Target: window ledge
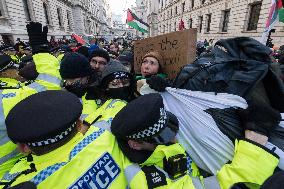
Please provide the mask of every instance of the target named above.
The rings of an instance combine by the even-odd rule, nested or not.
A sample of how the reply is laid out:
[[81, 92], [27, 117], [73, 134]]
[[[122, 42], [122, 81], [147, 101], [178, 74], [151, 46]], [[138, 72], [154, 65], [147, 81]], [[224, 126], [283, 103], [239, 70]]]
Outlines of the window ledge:
[[257, 30], [251, 30], [249, 31], [241, 31], [241, 33], [257, 33]]
[[209, 32], [204, 32], [204, 34], [210, 34], [210, 30]]
[[228, 34], [228, 32], [217, 32], [217, 34]]
[[1, 16], [0, 15], [0, 19], [7, 20], [11, 19], [9, 17]]

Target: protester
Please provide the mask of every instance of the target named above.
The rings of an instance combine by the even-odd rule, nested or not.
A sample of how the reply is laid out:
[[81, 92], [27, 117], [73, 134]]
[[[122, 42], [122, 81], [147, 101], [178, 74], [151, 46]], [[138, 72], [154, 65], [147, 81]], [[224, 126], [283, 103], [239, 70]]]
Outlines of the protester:
[[117, 54], [118, 54], [120, 49], [119, 50], [119, 45], [116, 43], [112, 43], [111, 45], [110, 43], [109, 52], [113, 52]]
[[168, 76], [162, 72], [162, 66], [164, 62], [163, 63], [164, 60], [160, 53], [156, 51], [153, 51], [148, 53], [143, 57], [141, 67], [141, 75], [137, 75], [136, 77], [137, 83], [137, 92], [143, 95], [145, 94], [154, 93], [161, 91], [161, 88], [165, 88], [165, 86], [170, 86], [170, 82], [164, 78]]
[[133, 53], [129, 51], [124, 51], [126, 52], [120, 53], [122, 54], [118, 56], [118, 60], [122, 63], [131, 74], [134, 74], [134, 55]]
[[94, 70], [98, 72], [98, 74], [102, 74], [101, 73], [104, 69], [107, 64], [110, 60], [110, 58], [108, 52], [102, 49], [97, 49], [95, 50], [91, 53], [89, 57], [90, 63], [90, 64], [93, 69]]

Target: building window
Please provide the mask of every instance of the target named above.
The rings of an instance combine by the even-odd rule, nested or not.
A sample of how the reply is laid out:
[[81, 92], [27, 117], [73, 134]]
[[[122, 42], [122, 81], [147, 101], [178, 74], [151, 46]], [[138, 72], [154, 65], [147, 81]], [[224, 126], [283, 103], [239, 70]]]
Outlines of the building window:
[[176, 31], [176, 21], [174, 24], [174, 31]]
[[50, 24], [49, 20], [48, 11], [46, 3], [43, 3], [44, 14], [45, 16], [47, 26], [48, 25]]
[[191, 17], [188, 21], [188, 27], [191, 28], [192, 28], [193, 20]]
[[201, 4], [204, 4], [205, 2], [205, 0], [201, 0]]
[[164, 25], [163, 25], [163, 32], [164, 34], [166, 30], [166, 26]]
[[2, 10], [0, 8], [0, 17], [4, 15], [2, 15]]
[[194, 8], [194, 0], [191, 0], [191, 8]]
[[30, 6], [29, 8], [28, 0], [23, 0], [24, 11], [26, 16], [27, 21], [31, 21]]
[[247, 31], [256, 30], [257, 28], [257, 26], [260, 14], [261, 8], [262, 3], [260, 2], [250, 5], [250, 15], [248, 25]]
[[203, 16], [199, 16], [199, 33], [203, 32], [202, 31], [203, 20]]
[[222, 28], [222, 32], [227, 32], [228, 30], [228, 26], [229, 20], [230, 10], [227, 10], [223, 11], [223, 17]]
[[171, 24], [169, 24], [169, 32], [171, 32]]
[[185, 12], [185, 2], [183, 2], [182, 5], [182, 13]]
[[177, 15], [178, 14], [177, 5], [175, 8], [175, 14]]
[[172, 10], [171, 8], [170, 12], [171, 18], [172, 16]]
[[210, 32], [211, 19], [212, 15], [213, 14], [207, 14], [207, 22], [206, 26], [207, 24], [206, 32]]
[[62, 21], [62, 19], [61, 8], [57, 8], [58, 22], [60, 27], [62, 27], [63, 26]]
[[69, 11], [67, 11], [67, 23], [69, 28], [71, 28], [71, 20]]

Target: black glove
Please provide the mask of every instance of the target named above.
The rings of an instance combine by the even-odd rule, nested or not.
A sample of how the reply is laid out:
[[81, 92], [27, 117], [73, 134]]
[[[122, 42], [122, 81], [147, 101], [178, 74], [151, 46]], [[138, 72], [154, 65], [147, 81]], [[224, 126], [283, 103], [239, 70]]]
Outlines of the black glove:
[[26, 25], [27, 30], [29, 38], [30, 45], [32, 48], [33, 54], [35, 54], [41, 52], [49, 52], [50, 50], [47, 39], [48, 27], [46, 26], [42, 27], [42, 24], [37, 22], [30, 22], [30, 23]]
[[242, 122], [242, 124], [245, 130], [251, 130], [269, 137], [269, 133], [280, 123], [281, 119], [281, 114], [270, 106], [261, 102], [257, 103], [255, 102], [250, 104], [249, 104], [248, 108], [244, 110], [239, 110], [239, 114]]
[[151, 78], [146, 80], [146, 81], [150, 88], [151, 88], [159, 92], [164, 92], [166, 87], [171, 87], [171, 84], [169, 80], [162, 78], [156, 75], [152, 75], [154, 76], [151, 76]]

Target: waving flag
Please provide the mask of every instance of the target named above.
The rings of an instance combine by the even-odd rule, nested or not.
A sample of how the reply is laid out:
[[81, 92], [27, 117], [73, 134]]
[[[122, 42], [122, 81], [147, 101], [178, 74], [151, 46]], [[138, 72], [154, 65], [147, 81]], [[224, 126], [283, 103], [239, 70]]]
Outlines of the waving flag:
[[143, 33], [148, 33], [148, 31], [149, 25], [147, 23], [143, 22], [143, 20], [138, 18], [137, 16], [128, 9], [127, 12], [127, 24], [131, 27]]
[[184, 30], [185, 29], [185, 25], [183, 20], [181, 18], [179, 25], [179, 30]]
[[271, 6], [270, 9], [269, 16], [267, 20], [264, 32], [262, 36], [262, 42], [265, 43], [270, 30], [274, 27], [276, 23], [280, 21], [280, 22], [284, 22], [284, 11], [283, 7], [282, 0], [272, 0]]

